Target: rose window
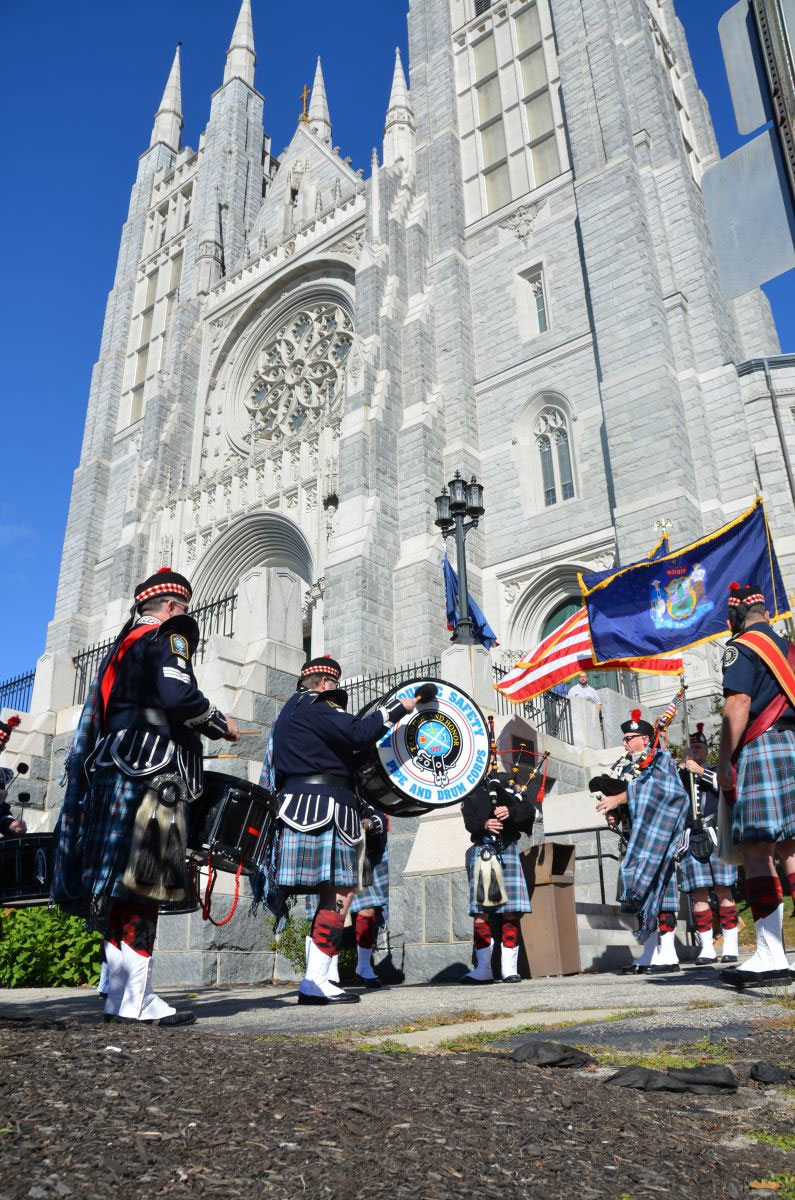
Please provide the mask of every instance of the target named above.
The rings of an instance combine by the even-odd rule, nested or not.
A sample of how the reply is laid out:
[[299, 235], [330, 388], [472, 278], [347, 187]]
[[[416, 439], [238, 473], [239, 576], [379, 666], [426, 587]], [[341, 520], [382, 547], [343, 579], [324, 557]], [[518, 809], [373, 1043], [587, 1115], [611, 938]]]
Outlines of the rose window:
[[348, 313], [335, 303], [326, 303], [294, 313], [269, 339], [259, 354], [258, 365], [246, 405], [261, 438], [299, 433], [306, 422], [316, 416], [329, 412], [339, 399], [343, 389], [346, 363], [353, 343], [353, 327]]

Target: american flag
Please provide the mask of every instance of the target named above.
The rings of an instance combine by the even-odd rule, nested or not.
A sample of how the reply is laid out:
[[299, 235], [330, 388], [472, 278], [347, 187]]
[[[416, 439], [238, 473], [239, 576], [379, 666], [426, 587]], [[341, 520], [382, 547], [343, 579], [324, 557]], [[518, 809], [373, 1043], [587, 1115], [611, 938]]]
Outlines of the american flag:
[[626, 669], [641, 673], [669, 674], [681, 674], [683, 667], [681, 658], [658, 657], [629, 659], [595, 664], [587, 615], [584, 607], [577, 611], [549, 635], [494, 686], [501, 694], [514, 703], [525, 702], [567, 680], [582, 671]]

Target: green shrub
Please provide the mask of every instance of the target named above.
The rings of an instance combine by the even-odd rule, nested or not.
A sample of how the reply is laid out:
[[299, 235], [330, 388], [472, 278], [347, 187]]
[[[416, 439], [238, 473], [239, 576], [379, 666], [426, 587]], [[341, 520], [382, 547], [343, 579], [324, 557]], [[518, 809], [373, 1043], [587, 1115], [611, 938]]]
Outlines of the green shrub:
[[37, 987], [79, 986], [86, 983], [96, 985], [99, 979], [100, 965], [101, 935], [87, 931], [81, 918], [66, 915], [57, 908], [50, 909], [45, 906], [36, 906], [31, 908], [3, 910], [0, 920], [0, 987]]
[[[283, 930], [278, 935], [274, 935], [271, 949], [278, 952], [288, 960], [299, 973], [303, 974], [305, 967], [305, 939], [309, 934], [311, 923], [308, 919], [299, 917], [293, 914], [289, 918]], [[340, 952], [339, 961], [340, 978], [344, 980], [352, 978], [356, 969], [357, 957], [355, 950], [343, 946]]]

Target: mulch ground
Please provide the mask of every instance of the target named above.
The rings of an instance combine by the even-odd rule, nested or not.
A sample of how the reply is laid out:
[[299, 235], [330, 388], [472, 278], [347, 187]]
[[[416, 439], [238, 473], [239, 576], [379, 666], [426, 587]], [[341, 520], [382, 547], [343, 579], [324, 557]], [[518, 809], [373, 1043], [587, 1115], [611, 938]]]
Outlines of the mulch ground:
[[[525, 1197], [632, 1200], [665, 1196], [721, 1200], [752, 1196], [749, 1184], [795, 1168], [795, 1155], [766, 1145], [737, 1145], [735, 1138], [752, 1130], [792, 1133], [792, 1110], [781, 1092], [746, 1086], [728, 1097], [644, 1094], [607, 1086], [592, 1072], [543, 1069], [487, 1055], [407, 1055], [341, 1050], [326, 1043], [172, 1030], [63, 1023], [19, 1024], [0, 1024], [0, 1196], [5, 1200], [106, 1200], [131, 1197], [231, 1197], [327, 1200], [490, 1198]], [[742, 1058], [793, 1059], [790, 1040], [769, 1034], [742, 1046]]]

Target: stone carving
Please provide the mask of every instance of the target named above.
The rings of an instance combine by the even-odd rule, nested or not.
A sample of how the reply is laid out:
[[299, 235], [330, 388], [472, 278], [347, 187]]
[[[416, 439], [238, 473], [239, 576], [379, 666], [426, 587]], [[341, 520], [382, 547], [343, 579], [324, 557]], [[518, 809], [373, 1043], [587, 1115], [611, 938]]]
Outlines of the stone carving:
[[325, 577], [321, 577], [310, 585], [304, 598], [302, 608], [302, 616], [304, 620], [308, 620], [312, 614], [319, 601], [323, 599], [325, 588]]
[[607, 570], [613, 567], [615, 562], [615, 555], [611, 550], [598, 555], [592, 559], [592, 569], [599, 571], [603, 570]]
[[546, 200], [538, 203], [522, 205], [513, 212], [505, 221], [501, 223], [500, 227], [514, 233], [523, 246], [528, 246], [533, 234], [538, 217], [545, 206]]
[[259, 356], [259, 363], [245, 406], [257, 424], [260, 438], [273, 439], [277, 431], [283, 435], [302, 433], [307, 422], [315, 420], [338, 406], [342, 396], [346, 363], [353, 341], [353, 327], [348, 313], [337, 304], [326, 302], [297, 311], [272, 335]]
[[503, 587], [504, 595], [506, 603], [509, 605], [513, 604], [520, 590], [520, 585], [518, 581], [512, 580], [504, 582]]
[[225, 332], [233, 319], [234, 313], [229, 313], [209, 322], [209, 342], [208, 347], [210, 359], [215, 356], [219, 348]]
[[356, 230], [331, 246], [330, 250], [335, 252], [349, 255], [358, 258], [361, 252], [364, 242], [364, 230]]
[[195, 560], [196, 556], [196, 537], [192, 537], [187, 540], [187, 558], [188, 564], [192, 564]]

